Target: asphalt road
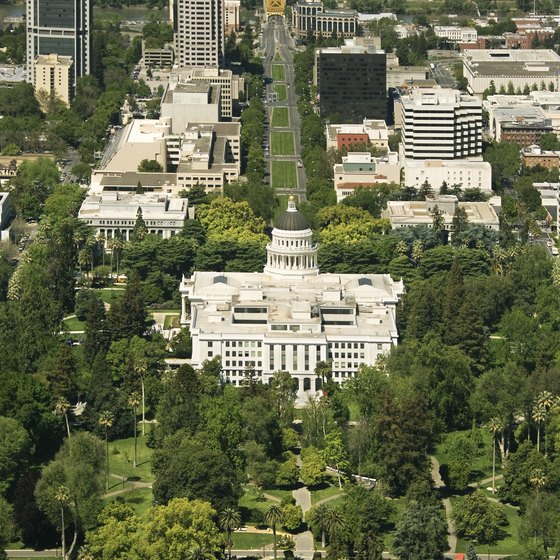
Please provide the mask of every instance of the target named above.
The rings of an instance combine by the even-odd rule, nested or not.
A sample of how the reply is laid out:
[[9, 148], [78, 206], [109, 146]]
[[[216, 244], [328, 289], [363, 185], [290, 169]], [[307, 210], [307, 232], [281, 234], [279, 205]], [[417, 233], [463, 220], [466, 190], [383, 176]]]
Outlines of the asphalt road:
[[[270, 181], [270, 161], [275, 159], [296, 162], [301, 159], [300, 126], [300, 118], [297, 109], [297, 97], [295, 93], [293, 58], [293, 41], [290, 35], [284, 17], [272, 17], [262, 28], [262, 38], [261, 47], [263, 51], [264, 74], [267, 82], [265, 86], [265, 98], [267, 110], [267, 120], [265, 124], [265, 136], [264, 143], [270, 147], [270, 135], [271, 129], [269, 125], [274, 107], [288, 107], [290, 123], [288, 128], [284, 127], [278, 130], [294, 132], [295, 155], [281, 156], [265, 156], [267, 163], [267, 177]], [[277, 65], [281, 64], [284, 68], [287, 99], [283, 101], [269, 102], [271, 96], [274, 92], [272, 78], [272, 64]], [[296, 167], [297, 173], [297, 185], [287, 189], [276, 189], [278, 193], [285, 194], [292, 191], [299, 196], [300, 200], [304, 201], [306, 192], [306, 179], [303, 167]], [[281, 55], [282, 61], [272, 61], [277, 53]]]
[[439, 86], [452, 88], [457, 86], [456, 81], [453, 73], [451, 67], [459, 61], [456, 58], [451, 61], [446, 60], [444, 61], [433, 62], [434, 66], [431, 70], [435, 80], [436, 80]]

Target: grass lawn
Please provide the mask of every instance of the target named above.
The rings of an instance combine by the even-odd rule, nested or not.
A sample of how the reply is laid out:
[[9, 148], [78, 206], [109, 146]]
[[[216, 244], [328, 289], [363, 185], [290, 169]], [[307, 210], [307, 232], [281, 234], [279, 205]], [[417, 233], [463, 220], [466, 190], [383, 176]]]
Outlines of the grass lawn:
[[[110, 473], [145, 482], [149, 482], [155, 480], [151, 471], [151, 459], [153, 451], [145, 445], [145, 438], [139, 436], [137, 439], [137, 467], [133, 468], [134, 444], [134, 438], [129, 438], [117, 440], [109, 442], [109, 469]], [[138, 433], [141, 434], [141, 426], [139, 421], [138, 426]], [[151, 425], [146, 425], [146, 432], [151, 429]]]
[[281, 52], [276, 52], [274, 56], [273, 61], [280, 62], [278, 61], [282, 61], [282, 57], [280, 53]]
[[[242, 550], [248, 550], [261, 548], [264, 546], [268, 546], [273, 544], [273, 536], [269, 534], [258, 533], [240, 532], [237, 531], [232, 534], [233, 545], [233, 549]], [[224, 534], [224, 539], [228, 537]]]
[[288, 127], [290, 123], [288, 107], [275, 107], [272, 112], [271, 127]]
[[293, 132], [271, 132], [271, 155], [291, 155], [295, 154], [294, 139]]
[[167, 314], [169, 315], [165, 315], [164, 324], [164, 329], [176, 328], [180, 328], [180, 315], [173, 314]]
[[116, 289], [108, 288], [102, 288], [94, 290], [97, 291], [105, 303], [111, 304], [114, 300], [118, 299], [124, 295], [125, 288], [114, 288]]
[[85, 322], [79, 320], [75, 317], [73, 317], [68, 319], [64, 319], [63, 324], [64, 322], [64, 327], [69, 331], [83, 331], [85, 327]]
[[[514, 508], [500, 504], [508, 520], [509, 525], [502, 528], [506, 534], [505, 538], [501, 540], [495, 545], [490, 547], [490, 554], [519, 554], [523, 551], [523, 547], [519, 541], [519, 530], [521, 519], [517, 512]], [[468, 543], [462, 539], [458, 538], [457, 545], [457, 552], [466, 552]], [[484, 545], [477, 548], [477, 553], [481, 559], [484, 555], [488, 553], [488, 547]], [[462, 501], [464, 497], [455, 496], [451, 498], [452, 507], [454, 507]]]
[[152, 505], [153, 499], [152, 488], [138, 488], [127, 493], [120, 495], [119, 498], [122, 499], [133, 507], [136, 514], [143, 515], [148, 508]]
[[285, 84], [274, 84], [272, 89], [276, 92], [278, 101], [285, 101], [287, 98], [287, 89]]
[[292, 496], [292, 492], [291, 490], [283, 489], [274, 489], [270, 490], [263, 490], [264, 494], [269, 494], [278, 498], [281, 500], [287, 497], [288, 497]]
[[[477, 481], [492, 477], [492, 436], [489, 430], [482, 428], [479, 430], [482, 446], [479, 448], [480, 454], [472, 460], [472, 468], [476, 471], [475, 478]], [[446, 443], [451, 440], [461, 435], [469, 435], [472, 430], [460, 431], [450, 433], [443, 437], [442, 441], [436, 447], [434, 454], [441, 465], [447, 464], [448, 459], [446, 449]], [[496, 461], [496, 476], [502, 472], [499, 451], [497, 448]], [[489, 486], [492, 484], [488, 484], [484, 486]]]
[[255, 497], [262, 491], [252, 484], [248, 484], [244, 486], [245, 493], [239, 500], [239, 507], [249, 509], [256, 509], [264, 511], [274, 502], [265, 498], [260, 500]]
[[332, 482], [321, 489], [321, 487], [315, 490], [311, 490], [311, 499], [313, 505], [320, 501], [333, 496], [339, 495], [343, 492], [338, 488], [337, 480], [329, 477], [328, 481]]
[[271, 184], [272, 188], [296, 188], [298, 184], [297, 179], [296, 166], [295, 162], [289, 161], [271, 161]]
[[273, 81], [276, 81], [281, 82], [285, 81], [285, 70], [283, 65], [279, 64], [273, 64], [272, 67], [272, 77]]

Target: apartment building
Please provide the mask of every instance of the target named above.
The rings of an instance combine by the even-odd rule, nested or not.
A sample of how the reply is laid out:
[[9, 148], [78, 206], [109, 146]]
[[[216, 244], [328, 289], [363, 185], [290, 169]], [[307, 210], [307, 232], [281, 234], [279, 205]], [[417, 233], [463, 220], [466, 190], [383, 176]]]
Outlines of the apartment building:
[[38, 56], [35, 61], [34, 68], [33, 85], [36, 92], [42, 92], [49, 96], [54, 95], [68, 106], [73, 96], [74, 77], [72, 72], [73, 66], [73, 61], [71, 57], [54, 54]]

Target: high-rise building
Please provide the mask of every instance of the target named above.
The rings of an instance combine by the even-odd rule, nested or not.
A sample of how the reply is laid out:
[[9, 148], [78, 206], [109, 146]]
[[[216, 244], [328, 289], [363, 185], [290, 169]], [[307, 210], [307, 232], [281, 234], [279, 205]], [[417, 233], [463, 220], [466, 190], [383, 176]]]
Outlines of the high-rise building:
[[400, 112], [398, 120], [401, 125], [401, 157], [409, 159], [446, 159], [469, 158], [481, 156], [482, 150], [482, 104], [479, 98], [463, 94], [457, 90], [431, 88], [427, 89], [415, 89], [400, 98], [395, 108], [395, 113]]
[[27, 0], [26, 14], [27, 40], [26, 50], [27, 58], [27, 80], [34, 84], [34, 71], [35, 61], [38, 56], [54, 54], [66, 57], [71, 57], [73, 62], [73, 81], [90, 73], [92, 50], [92, 35], [93, 29], [91, 0]]
[[73, 81], [71, 76], [73, 62], [71, 57], [60, 56], [55, 54], [39, 56], [35, 59], [33, 83], [36, 91], [43, 91], [49, 96], [54, 94], [67, 105], [71, 102], [73, 90], [72, 85]]
[[222, 64], [224, 48], [223, 13], [223, 0], [175, 0], [173, 4], [173, 20], [175, 35], [176, 62], [180, 68], [193, 67], [218, 67]]
[[315, 55], [315, 69], [314, 80], [317, 87], [321, 117], [337, 114], [338, 117], [347, 122], [362, 123], [364, 118], [379, 119], [386, 120], [387, 106], [386, 81], [386, 52], [370, 46], [358, 45], [350, 41], [342, 47], [317, 49]]

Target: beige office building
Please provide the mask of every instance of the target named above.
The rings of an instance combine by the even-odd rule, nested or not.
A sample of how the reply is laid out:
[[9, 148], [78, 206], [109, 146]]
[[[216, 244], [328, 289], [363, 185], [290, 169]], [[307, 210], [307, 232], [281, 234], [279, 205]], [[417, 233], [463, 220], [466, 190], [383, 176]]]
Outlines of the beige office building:
[[73, 61], [71, 57], [54, 54], [37, 57], [33, 66], [33, 74], [32, 83], [36, 92], [40, 91], [45, 93], [49, 96], [53, 94], [63, 101], [68, 106], [72, 98], [73, 90]]
[[240, 0], [224, 0], [224, 32], [227, 33], [238, 31], [240, 28]]

